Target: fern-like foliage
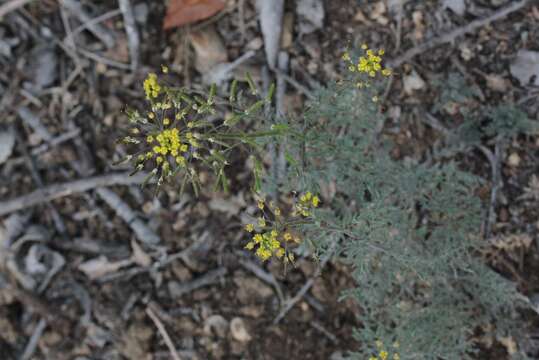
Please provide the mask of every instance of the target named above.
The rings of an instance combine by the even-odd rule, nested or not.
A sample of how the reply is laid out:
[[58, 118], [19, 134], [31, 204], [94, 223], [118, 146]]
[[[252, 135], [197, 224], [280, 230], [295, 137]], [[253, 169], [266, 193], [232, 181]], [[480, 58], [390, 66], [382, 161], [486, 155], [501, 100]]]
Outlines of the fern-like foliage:
[[[335, 183], [337, 192], [323, 210], [315, 211], [315, 223], [304, 225], [311, 247], [319, 253], [336, 249], [338, 256], [353, 266], [357, 287], [343, 295], [355, 298], [362, 309], [361, 327], [357, 332], [360, 345], [359, 351], [350, 355], [352, 359], [365, 359], [375, 351], [376, 339], [390, 344], [398, 340], [400, 359], [470, 359], [474, 352], [473, 335], [482, 325], [495, 322], [497, 331], [504, 333], [511, 330], [511, 315], [514, 310], [514, 286], [485, 265], [477, 254], [482, 242], [478, 236], [481, 220], [481, 203], [473, 193], [480, 179], [462, 170], [454, 163], [431, 166], [419, 163], [394, 161], [376, 139], [375, 126], [381, 119], [377, 104], [372, 101], [372, 90], [360, 90], [345, 82], [321, 89], [301, 118], [292, 122], [289, 154], [291, 171], [284, 190], [319, 189], [330, 183]], [[492, 112], [492, 120], [497, 130], [512, 131], [515, 123], [499, 126], [509, 116], [506, 108]], [[485, 131], [490, 134], [488, 125]]]

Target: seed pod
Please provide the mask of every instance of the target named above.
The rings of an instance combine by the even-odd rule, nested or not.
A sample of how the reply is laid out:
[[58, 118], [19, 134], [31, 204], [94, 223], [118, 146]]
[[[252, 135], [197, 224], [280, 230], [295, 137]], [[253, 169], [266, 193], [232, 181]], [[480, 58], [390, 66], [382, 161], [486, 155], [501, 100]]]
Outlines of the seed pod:
[[232, 103], [233, 103], [236, 101], [237, 89], [238, 80], [236, 79], [234, 79], [231, 86], [229, 101]]

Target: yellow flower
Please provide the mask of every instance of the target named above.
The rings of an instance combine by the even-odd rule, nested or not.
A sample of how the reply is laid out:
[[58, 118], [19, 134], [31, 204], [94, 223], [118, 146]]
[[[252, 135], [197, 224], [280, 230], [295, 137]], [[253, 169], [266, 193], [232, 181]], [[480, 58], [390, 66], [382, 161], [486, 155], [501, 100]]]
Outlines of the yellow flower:
[[279, 208], [275, 208], [274, 211], [274, 215], [278, 217], [281, 215], [281, 210]]
[[364, 50], [368, 49], [367, 43], [366, 45], [365, 43], [361, 45], [361, 48]]
[[379, 354], [380, 359], [383, 360], [387, 360], [388, 356], [388, 352], [386, 351], [381, 351]]
[[263, 240], [263, 238], [261, 234], [255, 234], [253, 238], [254, 242], [258, 244], [262, 242]]
[[286, 251], [282, 248], [280, 248], [276, 251], [276, 255], [278, 258], [282, 258], [284, 256], [285, 252]]
[[249, 242], [245, 245], [245, 249], [250, 250], [252, 250], [253, 249], [255, 244], [253, 242]]
[[379, 349], [381, 349], [383, 346], [383, 342], [381, 340], [377, 340], [375, 343], [376, 347]]
[[246, 225], [245, 226], [245, 230], [250, 233], [254, 231], [254, 225], [252, 224], [248, 224]]
[[163, 120], [163, 125], [168, 126], [170, 123], [170, 119], [167, 117], [166, 116]]
[[157, 81], [157, 75], [154, 73], [149, 73], [143, 84], [144, 89], [146, 94], [146, 98], [150, 101], [152, 98], [156, 98], [158, 97], [161, 90], [161, 88]]
[[163, 65], [162, 64], [161, 69], [164, 74], [167, 74], [169, 70], [167, 66]]
[[293, 237], [292, 236], [290, 233], [285, 233], [283, 236], [284, 240], [287, 241], [291, 241]]
[[371, 356], [370, 358], [369, 356], [369, 360], [377, 360], [379, 359], [375, 356]]
[[345, 61], [349, 61], [351, 60], [350, 56], [348, 52], [345, 52], [342, 56], [342, 60]]
[[156, 160], [157, 164], [161, 164], [164, 160], [163, 157], [159, 156], [156, 158]]
[[400, 360], [400, 355], [397, 353], [393, 355], [393, 360]]
[[318, 196], [314, 196], [312, 200], [312, 204], [315, 208], [318, 207], [319, 204], [319, 200]]
[[385, 76], [389, 76], [393, 73], [392, 72], [391, 70], [386, 68], [387, 69], [383, 69], [382, 71], [382, 75]]
[[385, 50], [383, 49], [379, 49], [378, 54], [379, 55], [381, 56], [385, 54]]
[[257, 205], [260, 210], [263, 210], [264, 208], [264, 202], [262, 201], [258, 201]]
[[186, 159], [184, 157], [180, 156], [175, 158], [177, 164], [183, 167], [184, 166], [186, 165]]
[[155, 140], [154, 139], [152, 135], [148, 135], [146, 141], [147, 139], [147, 143], [151, 143]]
[[264, 227], [266, 226], [266, 222], [264, 218], [260, 217], [258, 219], [258, 224], [260, 227]]

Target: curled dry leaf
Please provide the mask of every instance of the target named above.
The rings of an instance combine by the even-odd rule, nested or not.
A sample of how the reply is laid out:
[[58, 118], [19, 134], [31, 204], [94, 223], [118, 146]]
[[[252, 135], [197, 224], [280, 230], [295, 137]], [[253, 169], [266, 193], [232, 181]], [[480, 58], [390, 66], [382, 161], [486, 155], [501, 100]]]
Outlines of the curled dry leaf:
[[12, 153], [15, 142], [15, 137], [14, 132], [10, 130], [6, 130], [4, 131], [0, 130], [0, 164], [4, 163], [9, 157]]
[[163, 27], [165, 30], [196, 22], [210, 17], [216, 14], [225, 7], [225, 0], [171, 0], [168, 6], [166, 15], [164, 21]]
[[117, 271], [123, 267], [127, 266], [133, 263], [131, 259], [130, 259], [113, 262], [109, 261], [103, 254], [97, 258], [91, 259], [79, 265], [78, 269], [86, 275], [92, 280], [97, 279], [103, 276]]
[[232, 337], [236, 340], [244, 343], [249, 342], [252, 338], [243, 319], [239, 318], [240, 317], [236, 317], [231, 320], [230, 325], [230, 330]]

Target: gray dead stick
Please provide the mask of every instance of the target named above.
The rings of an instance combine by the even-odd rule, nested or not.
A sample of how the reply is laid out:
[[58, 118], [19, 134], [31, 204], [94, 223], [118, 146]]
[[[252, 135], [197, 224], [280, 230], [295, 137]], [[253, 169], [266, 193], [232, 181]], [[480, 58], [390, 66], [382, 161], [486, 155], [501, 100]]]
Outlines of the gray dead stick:
[[203, 287], [210, 285], [216, 282], [220, 277], [224, 276], [227, 272], [227, 268], [221, 267], [207, 273], [204, 275], [188, 283], [183, 284], [176, 282], [169, 282], [169, 290], [172, 297], [176, 298], [180, 297], [197, 289]]
[[40, 119], [31, 111], [26, 107], [22, 106], [17, 109], [17, 113], [22, 120], [26, 124], [34, 130], [44, 141], [48, 143], [52, 140], [52, 136], [45, 126], [41, 123]]
[[28, 194], [6, 201], [0, 202], [0, 216], [1, 216], [33, 206], [45, 203], [56, 199], [101, 187], [106, 187], [116, 185], [131, 185], [143, 183], [148, 174], [146, 173], [139, 173], [130, 177], [128, 172], [121, 172], [81, 179], [69, 182], [54, 184], [34, 191]]
[[20, 358], [22, 360], [27, 360], [31, 359], [36, 349], [39, 340], [45, 329], [47, 325], [47, 321], [42, 318], [37, 324], [23, 353]]
[[35, 0], [12, 0], [5, 3], [0, 6], [0, 20], [7, 14], [31, 2]]
[[116, 213], [120, 217], [126, 222], [135, 233], [135, 234], [139, 240], [148, 245], [154, 245], [160, 242], [160, 237], [148, 227], [145, 222], [141, 220], [131, 208], [113, 191], [105, 188], [98, 188], [96, 192], [102, 200], [106, 202]]
[[259, 19], [262, 33], [263, 34], [265, 51], [268, 65], [272, 70], [276, 68], [282, 29], [282, 23], [284, 8], [284, 0], [257, 0], [256, 3], [259, 15]]
[[89, 31], [93, 33], [96, 37], [104, 43], [107, 48], [113, 48], [116, 42], [113, 33], [99, 23], [92, 23], [92, 17], [86, 13], [86, 12], [82, 7], [79, 1], [73, 0], [61, 0], [60, 2], [68, 11], [79, 19], [82, 23], [86, 23]]
[[494, 21], [498, 20], [512, 13], [521, 9], [530, 3], [530, 0], [513, 1], [511, 4], [496, 11], [486, 18], [475, 20], [466, 25], [453, 30], [444, 34], [444, 35], [433, 38], [407, 51], [403, 54], [392, 60], [388, 61], [388, 66], [393, 68], [399, 66], [412, 58], [433, 48], [442, 44], [454, 41], [457, 38], [461, 36], [474, 31], [479, 28], [489, 24]]
[[[280, 75], [288, 71], [289, 56], [287, 52], [281, 51], [278, 58], [278, 66], [279, 72], [276, 73], [277, 82], [276, 87], [276, 98], [275, 102], [276, 106], [276, 121], [277, 123], [285, 121], [285, 103], [286, 83], [285, 79]], [[280, 143], [276, 160], [276, 180], [279, 185], [285, 179], [286, 173], [286, 166], [285, 153], [287, 144], [285, 138]]]
[[138, 68], [139, 60], [139, 45], [140, 47], [139, 34], [136, 25], [133, 13], [133, 9], [130, 0], [119, 0], [120, 9], [123, 15], [125, 28], [127, 35], [131, 64], [131, 70], [134, 71]]

